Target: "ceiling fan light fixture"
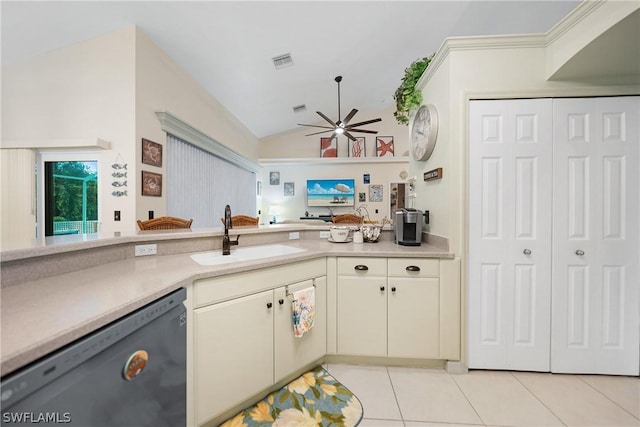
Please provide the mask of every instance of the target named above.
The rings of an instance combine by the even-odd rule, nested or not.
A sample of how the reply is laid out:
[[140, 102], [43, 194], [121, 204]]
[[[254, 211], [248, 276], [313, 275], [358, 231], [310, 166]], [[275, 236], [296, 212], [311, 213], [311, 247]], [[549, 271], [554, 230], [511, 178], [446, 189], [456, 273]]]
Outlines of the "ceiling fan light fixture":
[[335, 129], [335, 133], [338, 134], [342, 134], [344, 133], [344, 129], [342, 127], [338, 127]]

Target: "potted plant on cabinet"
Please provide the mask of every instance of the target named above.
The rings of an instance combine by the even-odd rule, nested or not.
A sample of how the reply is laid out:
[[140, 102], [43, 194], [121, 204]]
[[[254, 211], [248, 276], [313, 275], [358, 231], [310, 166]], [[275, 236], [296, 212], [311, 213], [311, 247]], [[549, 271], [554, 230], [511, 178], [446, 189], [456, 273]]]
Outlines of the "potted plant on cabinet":
[[422, 99], [422, 95], [421, 91], [415, 88], [418, 81], [428, 66], [435, 54], [429, 56], [415, 61], [406, 69], [400, 85], [396, 90], [394, 94], [394, 99], [396, 102], [396, 109], [394, 116], [398, 123], [408, 125], [410, 118], [410, 111], [416, 109], [421, 105]]

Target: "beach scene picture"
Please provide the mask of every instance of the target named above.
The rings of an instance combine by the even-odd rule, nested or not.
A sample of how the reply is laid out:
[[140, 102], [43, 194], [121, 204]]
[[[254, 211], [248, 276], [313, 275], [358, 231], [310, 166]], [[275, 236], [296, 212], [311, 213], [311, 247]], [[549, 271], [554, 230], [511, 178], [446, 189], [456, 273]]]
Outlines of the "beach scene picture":
[[307, 180], [307, 206], [311, 207], [330, 206], [328, 207], [343, 206], [355, 206], [355, 179], [319, 179], [317, 180]]

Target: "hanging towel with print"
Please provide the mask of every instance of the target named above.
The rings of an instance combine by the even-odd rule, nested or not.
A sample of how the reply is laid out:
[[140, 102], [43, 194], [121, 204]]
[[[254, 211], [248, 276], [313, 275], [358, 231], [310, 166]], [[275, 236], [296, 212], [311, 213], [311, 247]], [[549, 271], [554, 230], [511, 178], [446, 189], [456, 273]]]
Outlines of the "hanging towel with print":
[[311, 287], [293, 292], [292, 309], [293, 323], [294, 337], [302, 337], [304, 333], [310, 330], [314, 326], [315, 314], [315, 287], [311, 285]]

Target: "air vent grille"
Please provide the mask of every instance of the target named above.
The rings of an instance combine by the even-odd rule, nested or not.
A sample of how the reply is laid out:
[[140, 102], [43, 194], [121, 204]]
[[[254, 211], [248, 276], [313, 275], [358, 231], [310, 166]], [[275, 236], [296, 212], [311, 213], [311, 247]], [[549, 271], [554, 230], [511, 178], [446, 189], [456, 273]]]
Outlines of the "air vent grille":
[[272, 58], [274, 65], [276, 69], [279, 69], [293, 65], [293, 61], [291, 56], [289, 53], [281, 55]]
[[301, 104], [303, 105], [298, 105], [293, 107], [294, 114], [295, 113], [300, 113], [306, 111], [306, 109], [307, 109], [305, 104]]

